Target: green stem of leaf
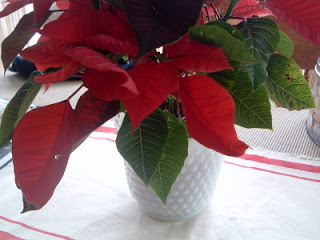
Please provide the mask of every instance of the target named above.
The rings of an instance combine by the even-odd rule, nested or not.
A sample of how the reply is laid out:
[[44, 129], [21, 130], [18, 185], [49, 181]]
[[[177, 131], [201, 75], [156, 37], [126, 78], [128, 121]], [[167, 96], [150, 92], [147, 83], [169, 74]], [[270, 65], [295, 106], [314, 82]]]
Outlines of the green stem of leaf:
[[225, 21], [227, 21], [232, 13], [236, 5], [240, 0], [232, 0], [230, 3], [230, 4], [227, 11], [222, 20]]
[[175, 94], [176, 99], [177, 111], [178, 119], [181, 120], [181, 116], [180, 103], [179, 97], [177, 91]]
[[212, 2], [211, 5], [211, 6], [213, 10], [215, 13], [217, 20], [221, 20], [221, 18], [220, 14], [218, 10]]
[[211, 18], [207, 7], [206, 5], [204, 8], [206, 12], [206, 16], [209, 22], [211, 22]]

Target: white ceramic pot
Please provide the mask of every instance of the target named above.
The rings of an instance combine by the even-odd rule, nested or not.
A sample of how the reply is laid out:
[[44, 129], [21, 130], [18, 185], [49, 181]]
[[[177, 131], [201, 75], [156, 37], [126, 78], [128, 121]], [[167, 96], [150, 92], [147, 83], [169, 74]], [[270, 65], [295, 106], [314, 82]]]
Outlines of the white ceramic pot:
[[[188, 157], [186, 159], [183, 167], [168, 196], [166, 204], [163, 203], [150, 187], [146, 187], [142, 180], [137, 175], [130, 165], [125, 161], [128, 185], [132, 195], [136, 199], [141, 210], [148, 215], [156, 219], [164, 221], [179, 221], [188, 219], [200, 213], [203, 209], [207, 207], [213, 195], [223, 159], [223, 155], [205, 147], [193, 139], [189, 139]], [[119, 121], [122, 122], [121, 117], [117, 117], [116, 124], [116, 128], [119, 129]]]

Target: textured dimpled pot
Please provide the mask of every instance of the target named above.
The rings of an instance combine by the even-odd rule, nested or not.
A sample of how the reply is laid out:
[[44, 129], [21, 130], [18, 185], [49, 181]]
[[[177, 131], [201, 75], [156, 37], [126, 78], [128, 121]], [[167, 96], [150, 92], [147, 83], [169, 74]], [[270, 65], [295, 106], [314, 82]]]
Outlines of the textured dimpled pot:
[[[189, 139], [188, 157], [186, 159], [183, 167], [168, 196], [166, 204], [163, 203], [150, 187], [147, 187], [127, 162], [125, 161], [125, 165], [128, 183], [131, 194], [137, 201], [140, 209], [146, 214], [155, 219], [165, 221], [180, 221], [188, 219], [199, 214], [202, 210], [208, 206], [213, 195], [223, 160], [223, 155], [205, 147], [193, 139]], [[115, 124], [117, 130], [120, 126], [122, 121], [122, 116], [117, 116], [115, 119]]]
[[193, 139], [189, 139], [189, 153], [181, 172], [173, 185], [168, 197], [166, 204], [163, 203], [150, 187], [146, 187], [145, 185], [128, 164], [125, 162], [128, 184], [132, 195], [137, 201], [141, 210], [148, 215], [156, 219], [164, 221], [179, 221], [188, 219], [198, 214], [206, 207], [207, 207], [213, 195], [221, 166], [223, 157], [218, 153], [201, 145]]

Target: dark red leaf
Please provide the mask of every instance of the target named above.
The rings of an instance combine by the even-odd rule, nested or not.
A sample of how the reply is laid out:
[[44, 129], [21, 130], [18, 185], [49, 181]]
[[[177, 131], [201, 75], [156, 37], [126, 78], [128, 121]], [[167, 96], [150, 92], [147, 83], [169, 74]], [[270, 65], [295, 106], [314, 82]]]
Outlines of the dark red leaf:
[[2, 42], [1, 51], [2, 49], [2, 54], [1, 56], [5, 71], [7, 69], [12, 61], [17, 55], [25, 46], [33, 36], [35, 33], [46, 20], [49, 16], [50, 15], [46, 15], [46, 17], [41, 19], [41, 20], [42, 21], [35, 25], [33, 25], [33, 18], [34, 16], [32, 11], [31, 13], [27, 14], [26, 14], [22, 17], [12, 33]]
[[78, 101], [75, 111], [76, 118], [77, 124], [76, 139], [80, 139], [93, 131], [101, 125], [113, 117], [119, 112], [120, 106], [120, 101], [115, 101], [107, 102], [100, 99], [96, 97], [89, 91], [88, 91], [82, 95]]
[[[216, 47], [203, 44], [199, 42], [190, 41], [187, 48], [180, 54], [171, 59], [173, 64], [179, 68], [187, 71], [210, 72], [216, 72], [228, 69], [232, 69], [223, 51], [220, 47]], [[169, 54], [170, 57], [170, 53]]]
[[176, 42], [172, 44], [167, 45], [164, 47], [164, 51], [168, 58], [171, 59], [178, 56], [181, 56], [182, 53], [185, 52], [189, 45], [191, 41], [190, 38], [189, 34], [184, 35], [181, 39]]
[[132, 129], [135, 129], [138, 124], [145, 118], [149, 115], [160, 105], [164, 102], [168, 95], [177, 90], [179, 86], [179, 73], [172, 63], [168, 62], [165, 62], [158, 64], [154, 62], [147, 62], [149, 63], [142, 64], [136, 67], [129, 71], [130, 75], [136, 84], [137, 87], [140, 94], [136, 97], [123, 102], [129, 114], [132, 124]]
[[[189, 0], [179, 1], [157, 0], [123, 0], [122, 3], [127, 14], [130, 23], [135, 32], [139, 47], [139, 57], [161, 46], [174, 42], [183, 36], [189, 29], [192, 26], [197, 22], [203, 2], [203, 0]], [[179, 12], [175, 10], [179, 8]]]
[[[92, 5], [92, 0], [69, 0], [69, 4], [70, 3], [68, 11], [63, 14], [68, 16], [75, 15], [82, 15], [88, 12], [93, 10]], [[111, 9], [109, 4], [104, 1], [100, 1], [101, 6], [102, 4], [102, 9], [107, 10], [110, 12], [114, 12], [113, 9]]]
[[64, 101], [59, 103], [39, 108], [27, 113], [17, 126], [14, 132], [13, 139], [13, 145], [12, 150], [16, 183], [18, 187], [22, 190], [25, 202], [24, 211], [33, 210], [34, 208], [39, 209], [45, 205], [51, 197], [56, 187], [60, 181], [64, 173], [74, 140], [74, 134], [75, 121], [73, 111], [68, 101]]
[[61, 67], [66, 65], [72, 60], [70, 56], [66, 55], [65, 52], [69, 49], [74, 47], [74, 45], [72, 44], [65, 44], [52, 40], [49, 40], [45, 41], [41, 41], [34, 45], [23, 50], [20, 54], [22, 57], [27, 59], [30, 61], [34, 62], [36, 64], [46, 68], [55, 67]]
[[13, 60], [17, 55], [29, 41], [33, 36], [35, 33], [35, 28], [33, 24], [33, 13], [29, 13], [29, 14], [24, 15], [20, 20], [18, 24], [15, 28], [13, 32], [3, 41], [1, 46], [2, 54], [1, 56], [4, 68], [5, 69], [7, 69]]
[[93, 17], [96, 15], [93, 13], [86, 13], [86, 15], [80, 16], [74, 16], [66, 18], [59, 19], [55, 21], [49, 23], [44, 26], [43, 30], [40, 31], [40, 34], [46, 36], [53, 39], [60, 40], [67, 42], [77, 42], [82, 41], [89, 37], [97, 35], [96, 29], [93, 25], [97, 19]]
[[133, 81], [126, 71], [121, 72], [117, 71], [104, 71], [104, 72], [88, 68], [85, 72], [82, 78], [85, 86], [96, 96], [106, 101], [120, 100], [124, 100], [132, 98], [138, 95], [139, 93], [134, 82]]
[[65, 1], [59, 0], [61, 1], [56, 1], [56, 6], [60, 9], [68, 9], [70, 5], [70, 2], [69, 1]]
[[[44, 29], [40, 31], [40, 34], [47, 36], [53, 39], [60, 40], [67, 42], [76, 42], [83, 41], [92, 37], [97, 36], [102, 34], [111, 36], [117, 39], [123, 40], [134, 37], [133, 32], [129, 24], [126, 19], [120, 17], [111, 11], [106, 11], [96, 10], [94, 11], [90, 8], [84, 8], [81, 10], [85, 12], [73, 12], [71, 8], [72, 4], [67, 12], [67, 14], [55, 21], [49, 23], [45, 25]], [[73, 14], [68, 13], [70, 10]], [[111, 24], [105, 24], [107, 23], [113, 23]]]
[[241, 0], [236, 4], [234, 9], [245, 6], [253, 5], [255, 6], [260, 4], [259, 1], [255, 0]]
[[242, 142], [238, 138], [234, 126], [234, 116], [235, 106], [232, 98], [226, 90], [216, 82], [207, 76], [201, 75], [193, 75], [193, 76], [182, 78], [180, 82], [179, 96], [181, 100], [183, 109], [186, 119], [187, 128], [190, 135], [201, 144], [207, 147], [226, 155], [233, 156], [241, 156], [249, 146]]
[[279, 0], [266, 0], [266, 5], [272, 12], [276, 17], [280, 19], [287, 24], [304, 37], [316, 44], [320, 44], [320, 7], [319, 0], [309, 0], [305, 1], [297, 0], [292, 0], [288, 3], [287, 1]]
[[88, 9], [92, 9], [92, 2], [88, 0], [69, 0], [70, 4], [68, 11], [69, 12], [73, 13], [71, 14], [79, 13], [80, 15], [84, 12], [88, 12]]
[[45, 15], [47, 15], [47, 13], [51, 6], [54, 1], [55, 3], [55, 0], [33, 0], [33, 6], [35, 15], [34, 16], [34, 23], [36, 24], [40, 22]]
[[102, 50], [107, 50], [114, 53], [124, 53], [128, 55], [133, 56], [137, 55], [138, 51], [138, 47], [135, 38], [120, 40], [108, 35], [99, 35], [90, 38], [86, 40], [86, 44], [91, 47], [95, 49]]
[[120, 73], [125, 76], [129, 77], [128, 73], [123, 69], [116, 64], [111, 61], [101, 54], [89, 48], [85, 47], [76, 47], [72, 49], [71, 49], [66, 52], [66, 54], [70, 56], [75, 60], [81, 63], [85, 66], [89, 68], [98, 70], [103, 72], [106, 71], [112, 71]]
[[187, 71], [211, 72], [215, 72], [227, 69], [232, 69], [222, 49], [218, 47], [211, 46], [200, 43], [199, 42], [191, 41], [189, 35], [185, 35], [184, 37], [175, 43], [164, 47], [164, 51], [169, 59], [179, 68], [183, 69]]
[[33, 80], [36, 82], [41, 83], [53, 83], [63, 81], [67, 79], [77, 72], [82, 68], [82, 64], [76, 61], [71, 61], [67, 66], [55, 72], [49, 73], [35, 77]]
[[243, 17], [247, 17], [258, 16], [263, 17], [272, 14], [270, 10], [268, 10], [265, 6], [261, 5], [259, 5], [259, 1], [253, 0], [242, 0], [236, 5], [233, 11], [232, 16]]
[[0, 13], [0, 18], [4, 17], [18, 10], [28, 4], [32, 3], [34, 1], [32, 0], [12, 0], [14, 1], [10, 1], [10, 2]]

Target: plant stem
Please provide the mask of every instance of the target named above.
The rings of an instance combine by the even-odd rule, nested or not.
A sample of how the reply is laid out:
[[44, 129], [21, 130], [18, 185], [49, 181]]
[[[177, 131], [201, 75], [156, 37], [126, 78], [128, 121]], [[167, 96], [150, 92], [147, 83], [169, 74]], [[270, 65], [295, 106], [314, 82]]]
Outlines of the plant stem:
[[176, 100], [177, 114], [179, 116], [177, 116], [180, 121], [181, 119], [181, 115], [180, 102], [179, 97], [177, 92], [174, 93]]
[[212, 2], [211, 5], [211, 6], [215, 13], [217, 19], [220, 20], [221, 20], [221, 17], [219, 12], [218, 11], [218, 10]]
[[206, 12], [206, 17], [208, 18], [208, 22], [211, 22], [211, 18], [207, 7], [205, 4], [204, 8]]
[[231, 0], [230, 4], [227, 11], [222, 20], [227, 21], [232, 13], [236, 5], [240, 0]]
[[229, 19], [233, 19], [244, 20], [247, 18], [243, 17], [231, 16], [229, 17], [227, 18]]

